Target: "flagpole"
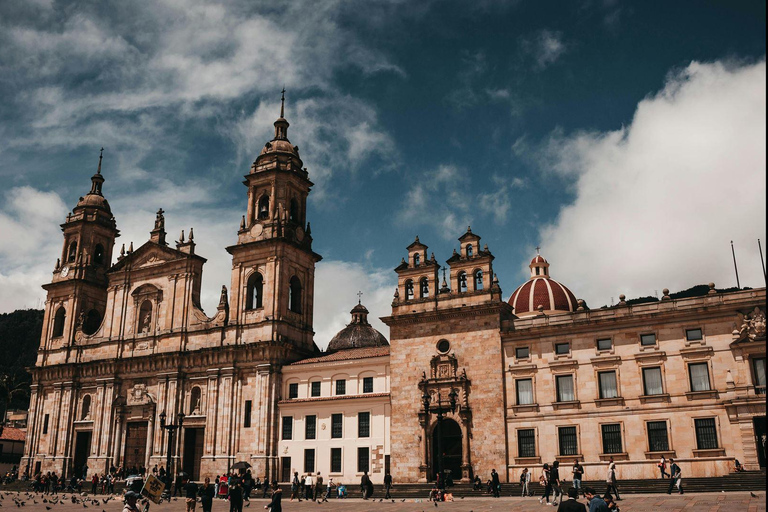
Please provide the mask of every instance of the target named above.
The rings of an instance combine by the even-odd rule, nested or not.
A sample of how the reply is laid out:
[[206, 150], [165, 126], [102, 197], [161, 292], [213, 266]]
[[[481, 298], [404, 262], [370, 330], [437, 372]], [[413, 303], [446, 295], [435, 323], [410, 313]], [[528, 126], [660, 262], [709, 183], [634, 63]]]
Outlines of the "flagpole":
[[759, 249], [762, 268], [764, 275], [764, 280], [766, 280], [766, 284], [768, 284], [768, 279], [766, 276], [766, 269], [764, 260], [762, 250], [760, 239], [758, 239], [758, 245]]
[[735, 256], [735, 252], [733, 242], [731, 239], [731, 246], [734, 265], [736, 278], [737, 280], [737, 288], [740, 289], [740, 283], [738, 274], [738, 270]]

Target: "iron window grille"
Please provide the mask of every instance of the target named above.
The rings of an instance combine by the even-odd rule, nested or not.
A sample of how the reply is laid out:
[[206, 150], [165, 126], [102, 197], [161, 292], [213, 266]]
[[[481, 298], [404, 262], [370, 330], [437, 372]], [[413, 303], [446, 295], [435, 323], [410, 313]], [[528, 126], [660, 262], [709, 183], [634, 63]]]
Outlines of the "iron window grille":
[[342, 473], [342, 448], [332, 448], [330, 453], [331, 457], [331, 473]]
[[373, 377], [365, 377], [363, 380], [363, 393], [373, 393]]
[[331, 419], [331, 438], [343, 438], [343, 415], [339, 413], [335, 413], [337, 414], [332, 414]]
[[289, 399], [294, 399], [298, 398], [298, 394], [299, 384], [297, 383], [290, 383], [289, 386]]
[[308, 415], [305, 419], [305, 439], [316, 439], [316, 415]]
[[518, 441], [518, 453], [519, 457], [536, 457], [535, 434], [535, 429], [522, 429], [517, 431]]
[[667, 427], [667, 421], [651, 421], [647, 423], [647, 431], [649, 447], [649, 451], [654, 452], [664, 452], [669, 451], [669, 445]]
[[608, 454], [613, 454], [622, 453], [621, 426], [620, 424], [605, 424], [601, 426], [602, 431], [603, 453]]
[[346, 393], [346, 380], [344, 379], [338, 379], [336, 382], [336, 395], [345, 395]]
[[311, 396], [314, 397], [320, 397], [321, 395], [321, 383], [320, 381], [316, 381], [311, 383]]
[[282, 418], [282, 440], [291, 440], [292, 436], [293, 418], [288, 416]]
[[576, 426], [571, 427], [558, 427], [559, 447], [560, 455], [565, 456], [578, 455], [577, 437]]
[[696, 433], [697, 447], [699, 450], [714, 449], [718, 448], [717, 434], [715, 420], [714, 418], [707, 418], [703, 419], [694, 419]]
[[358, 437], [363, 438], [370, 437], [370, 412], [359, 412], [358, 415]]

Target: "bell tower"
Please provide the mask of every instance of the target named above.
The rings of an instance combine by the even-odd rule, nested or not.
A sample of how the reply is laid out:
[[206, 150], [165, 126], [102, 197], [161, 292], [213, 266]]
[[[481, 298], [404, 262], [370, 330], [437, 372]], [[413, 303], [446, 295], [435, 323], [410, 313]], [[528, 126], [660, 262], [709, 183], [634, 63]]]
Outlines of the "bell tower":
[[99, 329], [106, 308], [107, 288], [107, 271], [110, 266], [115, 240], [119, 233], [108, 202], [101, 191], [105, 180], [101, 172], [103, 153], [102, 148], [96, 173], [91, 177], [91, 190], [81, 198], [61, 226], [64, 237], [62, 250], [54, 268], [52, 281], [42, 287], [48, 292], [41, 344], [41, 349], [53, 350], [69, 346], [75, 338], [76, 333], [93, 334]]
[[285, 91], [282, 90], [280, 117], [274, 123], [274, 137], [264, 145], [244, 181], [248, 191], [247, 210], [241, 221], [237, 244], [227, 248], [233, 258], [230, 321], [242, 327], [239, 335], [245, 343], [268, 340], [284, 340], [309, 350], [313, 350], [313, 301], [315, 264], [322, 258], [312, 250], [312, 240], [310, 226], [306, 219], [307, 198], [313, 184], [295, 146], [287, 138], [289, 123], [285, 118]]

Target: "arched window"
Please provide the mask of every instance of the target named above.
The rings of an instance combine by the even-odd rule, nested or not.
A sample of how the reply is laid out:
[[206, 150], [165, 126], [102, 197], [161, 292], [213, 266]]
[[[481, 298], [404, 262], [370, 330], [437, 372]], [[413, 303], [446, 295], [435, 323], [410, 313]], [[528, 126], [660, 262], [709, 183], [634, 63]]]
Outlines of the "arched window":
[[55, 315], [53, 329], [52, 337], [59, 337], [63, 336], [64, 332], [64, 328], [66, 319], [66, 309], [62, 306], [57, 309]]
[[420, 256], [417, 252], [414, 256], [413, 261], [414, 259], [414, 266], [417, 266], [417, 268], [420, 264]]
[[258, 212], [257, 216], [259, 220], [265, 220], [269, 218], [269, 196], [265, 194], [259, 199], [258, 206]]
[[97, 244], [94, 249], [93, 261], [94, 265], [100, 266], [104, 263], [104, 259], [105, 255], [104, 248], [101, 244]]
[[468, 290], [466, 273], [462, 271], [458, 275], [458, 282], [459, 292], [467, 292]]
[[152, 318], [152, 304], [150, 300], [144, 300], [141, 305], [139, 315], [139, 325], [138, 331], [141, 333], [146, 333], [151, 332]]
[[422, 278], [420, 281], [420, 296], [421, 298], [425, 298], [429, 297], [429, 282], [427, 278]]
[[297, 313], [301, 313], [301, 301], [302, 289], [301, 284], [297, 276], [293, 276], [290, 280], [289, 306], [289, 310]]
[[414, 297], [414, 290], [413, 283], [410, 279], [405, 282], [405, 288], [406, 300], [412, 300]]
[[71, 242], [68, 249], [67, 262], [75, 262], [76, 257], [77, 253], [77, 243], [78, 242], [75, 241]]
[[246, 300], [246, 309], [258, 309], [263, 307], [263, 276], [258, 272], [253, 272], [249, 278], [247, 283]]
[[88, 418], [90, 414], [91, 398], [89, 394], [87, 394], [82, 398], [81, 413], [80, 420], [84, 420]]
[[289, 216], [289, 220], [294, 223], [300, 223], [299, 216], [299, 207], [297, 199], [292, 199], [290, 203]]
[[102, 318], [100, 313], [95, 309], [91, 309], [86, 316], [83, 327], [83, 332], [88, 335], [94, 334], [98, 329], [101, 323]]
[[468, 244], [466, 247], [466, 253], [468, 258], [472, 257], [473, 255], [473, 248], [471, 244]]
[[474, 274], [474, 287], [476, 291], [481, 290], [483, 290], [484, 285], [483, 280], [483, 274], [482, 270], [477, 270]]
[[192, 414], [199, 414], [201, 406], [201, 390], [199, 386], [195, 386], [191, 388], [190, 399], [190, 411], [192, 411]]

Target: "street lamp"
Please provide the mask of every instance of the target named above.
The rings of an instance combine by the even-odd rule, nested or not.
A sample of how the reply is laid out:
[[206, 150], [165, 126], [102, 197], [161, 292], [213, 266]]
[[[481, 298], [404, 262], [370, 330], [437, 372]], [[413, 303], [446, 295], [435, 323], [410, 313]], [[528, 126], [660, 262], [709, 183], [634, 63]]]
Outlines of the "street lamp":
[[174, 474], [172, 464], [173, 439], [176, 430], [181, 429], [185, 415], [183, 412], [179, 412], [176, 417], [176, 423], [166, 423], [166, 414], [164, 410], [159, 416], [160, 422], [160, 428], [168, 431], [167, 459], [166, 464], [166, 492], [170, 493], [170, 487], [172, 482], [172, 478]]
[[443, 461], [442, 438], [442, 426], [443, 416], [449, 412], [455, 413], [457, 405], [457, 398], [458, 394], [455, 389], [451, 389], [449, 396], [449, 400], [446, 404], [442, 399], [438, 389], [437, 400], [433, 405], [431, 402], [431, 397], [427, 391], [426, 386], [424, 386], [424, 391], [422, 395], [422, 401], [424, 410], [427, 415], [431, 412], [437, 414], [437, 423], [438, 453], [437, 464], [438, 474], [443, 476]]

